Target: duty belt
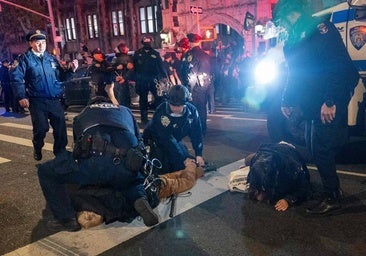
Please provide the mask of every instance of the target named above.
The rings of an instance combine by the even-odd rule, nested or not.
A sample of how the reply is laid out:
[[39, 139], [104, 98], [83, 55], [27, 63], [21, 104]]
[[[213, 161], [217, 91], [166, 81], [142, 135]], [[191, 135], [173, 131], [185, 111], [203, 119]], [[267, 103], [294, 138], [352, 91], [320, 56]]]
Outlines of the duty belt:
[[121, 158], [125, 157], [127, 153], [126, 149], [119, 148], [112, 145], [101, 136], [97, 135], [92, 135], [91, 138], [91, 149], [90, 151], [91, 155], [100, 156], [111, 156], [113, 159], [113, 163], [116, 165], [120, 164], [121, 160]]

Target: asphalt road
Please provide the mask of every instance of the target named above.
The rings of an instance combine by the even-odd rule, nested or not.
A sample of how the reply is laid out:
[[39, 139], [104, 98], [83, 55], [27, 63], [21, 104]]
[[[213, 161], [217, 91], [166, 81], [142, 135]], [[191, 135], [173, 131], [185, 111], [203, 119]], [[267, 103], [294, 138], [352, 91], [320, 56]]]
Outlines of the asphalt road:
[[[342, 187], [345, 193], [343, 212], [339, 215], [317, 218], [306, 215], [303, 210], [310, 202], [282, 213], [275, 212], [271, 206], [252, 202], [243, 194], [226, 191], [203, 202], [167, 221], [105, 251], [99, 255], [310, 255], [366, 255], [366, 171], [365, 164], [347, 164], [339, 165]], [[37, 179], [35, 162], [32, 157], [31, 132], [31, 124], [29, 116], [3, 115], [4, 110], [0, 107], [0, 178], [2, 185], [0, 189], [0, 256], [52, 235], [43, 225], [42, 216], [45, 203]], [[229, 108], [219, 107], [217, 113], [209, 115], [208, 130], [204, 145], [204, 156], [207, 161], [212, 162], [221, 167], [242, 159], [248, 154], [256, 151], [260, 144], [268, 142], [265, 115], [258, 113], [245, 113], [236, 105]], [[315, 192], [319, 191], [319, 180], [317, 171], [311, 171], [312, 183]], [[44, 161], [53, 157], [51, 150], [44, 150]], [[56, 253], [48, 255], [94, 255], [83, 253]], [[71, 133], [71, 123], [74, 112], [69, 112], [68, 129]], [[46, 140], [50, 144], [45, 146], [52, 148], [52, 135], [48, 134]], [[105, 228], [106, 235], [113, 232], [113, 228]], [[70, 132], [69, 144], [71, 148], [72, 137]], [[205, 194], [204, 190], [198, 192]]]

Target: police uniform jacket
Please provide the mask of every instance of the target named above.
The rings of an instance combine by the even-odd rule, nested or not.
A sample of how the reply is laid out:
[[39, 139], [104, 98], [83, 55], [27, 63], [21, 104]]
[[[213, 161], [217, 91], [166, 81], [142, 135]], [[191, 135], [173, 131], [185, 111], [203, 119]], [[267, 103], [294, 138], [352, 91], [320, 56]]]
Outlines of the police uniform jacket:
[[[211, 57], [206, 53], [198, 45], [190, 50], [183, 56], [182, 62], [182, 69], [183, 83], [193, 89], [193, 87], [199, 83], [204, 83], [198, 85], [202, 86], [210, 86], [212, 72], [211, 67]], [[203, 75], [207, 77], [199, 82], [198, 81], [197, 76]]]
[[299, 106], [307, 119], [320, 119], [320, 111], [322, 104], [328, 101], [333, 102], [337, 105], [337, 109], [345, 109], [350, 99], [350, 93], [358, 81], [358, 74], [347, 52], [339, 33], [334, 25], [328, 21], [324, 21], [314, 18], [308, 18], [301, 16], [299, 21], [289, 33], [289, 37], [284, 47], [284, 52], [288, 66], [288, 82], [283, 97], [283, 106]]
[[[155, 112], [152, 120], [146, 128], [145, 127], [144, 135], [146, 134], [150, 135], [157, 140], [162, 142], [173, 141], [173, 143], [179, 143], [184, 137], [189, 136], [193, 148], [195, 152], [196, 156], [202, 156], [203, 147], [202, 140], [202, 131], [200, 119], [198, 115], [197, 109], [190, 103], [186, 103], [184, 112], [182, 117], [173, 117], [170, 110], [169, 103], [165, 102], [158, 106]], [[171, 136], [175, 138], [175, 140], [171, 140]]]
[[20, 56], [19, 63], [11, 73], [11, 81], [16, 100], [19, 100], [25, 98], [61, 98], [63, 91], [62, 85], [60, 83], [59, 79], [60, 75], [60, 71], [64, 71], [54, 56], [46, 52], [45, 51], [42, 58], [36, 56], [30, 48], [26, 53]]
[[159, 52], [148, 46], [144, 46], [135, 52], [133, 58], [134, 67], [137, 80], [143, 80], [160, 79], [167, 76], [163, 66], [163, 62]]
[[113, 81], [112, 68], [110, 64], [105, 59], [101, 62], [94, 60], [93, 61], [89, 69], [89, 73], [91, 77], [91, 81], [96, 85], [97, 85], [98, 91], [98, 95], [104, 96], [108, 98], [108, 96], [104, 89], [107, 84], [111, 84]]
[[[112, 127], [127, 132], [124, 134], [130, 134], [134, 136], [132, 146], [133, 147], [137, 146], [138, 142], [141, 141], [141, 137], [138, 126], [130, 109], [123, 106], [118, 106], [111, 103], [102, 103], [98, 104], [93, 104], [86, 107], [79, 115], [74, 118], [73, 126], [74, 138], [75, 142], [91, 129], [94, 128], [103, 129], [103, 127]], [[114, 146], [121, 147], [117, 144], [123, 144], [123, 142], [119, 143], [115, 141], [111, 141], [116, 145]]]

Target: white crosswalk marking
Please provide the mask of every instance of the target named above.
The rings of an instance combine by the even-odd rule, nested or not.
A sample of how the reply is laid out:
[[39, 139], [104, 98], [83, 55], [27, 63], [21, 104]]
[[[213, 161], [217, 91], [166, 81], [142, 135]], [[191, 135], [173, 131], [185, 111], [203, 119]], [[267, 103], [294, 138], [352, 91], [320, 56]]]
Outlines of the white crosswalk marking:
[[[21, 138], [13, 136], [11, 136], [0, 134], [0, 141], [3, 141], [20, 145], [31, 147], [33, 147], [33, 145], [32, 140], [28, 139]], [[53, 149], [53, 144], [47, 143], [46, 142], [43, 148], [45, 150], [52, 151]]]
[[[27, 125], [15, 123], [4, 123], [0, 124], [1, 126], [5, 126], [8, 127], [21, 129], [28, 130], [33, 130], [33, 127], [31, 125]], [[71, 130], [67, 130], [67, 135], [69, 136], [73, 136], [73, 134]], [[52, 128], [50, 128], [49, 133], [52, 133], [53, 132]]]
[[0, 157], [0, 164], [8, 162], [12, 161], [9, 159], [5, 159], [7, 158]]

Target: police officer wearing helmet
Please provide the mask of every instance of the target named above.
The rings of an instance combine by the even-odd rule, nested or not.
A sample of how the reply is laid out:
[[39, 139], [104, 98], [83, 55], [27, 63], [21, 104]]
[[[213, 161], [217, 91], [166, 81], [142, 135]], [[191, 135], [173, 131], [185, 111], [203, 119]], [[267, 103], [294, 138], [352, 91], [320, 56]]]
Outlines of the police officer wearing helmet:
[[153, 94], [154, 101], [158, 101], [157, 89], [154, 80], [159, 80], [163, 78], [168, 78], [165, 69], [164, 71], [163, 62], [160, 53], [152, 48], [153, 38], [150, 36], [144, 36], [141, 41], [143, 45], [143, 47], [139, 49], [134, 53], [133, 60], [134, 67], [135, 71], [136, 85], [136, 92], [139, 96], [139, 105], [141, 116], [141, 123], [146, 124], [148, 120], [148, 95], [149, 91]]
[[300, 109], [306, 122], [305, 133], [305, 140], [314, 162], [318, 169], [322, 181], [324, 196], [320, 202], [306, 211], [312, 214], [328, 214], [340, 209], [342, 205], [340, 201], [341, 197], [340, 183], [336, 171], [335, 156], [338, 150], [347, 141], [347, 108], [351, 93], [358, 80], [358, 74], [348, 54], [336, 27], [328, 21], [312, 17], [304, 1], [298, 0], [280, 0], [274, 11], [274, 20], [286, 29], [288, 33], [288, 38], [285, 43], [284, 52], [288, 67], [288, 78], [282, 101], [282, 112], [287, 118], [292, 115], [294, 108]]
[[[97, 48], [92, 51], [92, 59], [93, 57], [92, 63], [88, 70], [91, 77], [91, 81], [94, 87], [95, 91], [95, 95], [99, 96], [103, 96], [112, 99], [114, 98], [113, 89], [113, 77], [112, 67], [110, 63], [106, 59], [105, 55], [100, 48]], [[118, 104], [118, 102], [114, 102], [112, 103]]]
[[207, 124], [206, 126], [207, 116], [207, 110], [208, 92], [212, 85], [212, 79], [211, 58], [202, 48], [201, 50], [200, 44], [202, 39], [200, 35], [191, 33], [187, 35], [190, 45], [190, 50], [185, 53], [182, 60], [182, 79], [183, 84], [187, 86], [190, 90], [192, 94], [192, 102], [196, 107], [199, 113], [201, 119], [203, 134], [204, 136], [206, 134]]
[[74, 151], [59, 155], [54, 159], [38, 166], [38, 175], [40, 184], [47, 203], [55, 218], [47, 223], [48, 227], [53, 230], [62, 230], [75, 231], [81, 228], [75, 218], [75, 212], [70, 201], [70, 197], [66, 189], [66, 184], [76, 184], [81, 186], [96, 185], [111, 188], [123, 194], [129, 205], [133, 205], [136, 211], [140, 215], [147, 226], [158, 224], [158, 217], [151, 208], [147, 200], [147, 196], [143, 186], [144, 178], [140, 171], [144, 162], [144, 157], [141, 151], [143, 146], [138, 126], [130, 109], [123, 106], [114, 105], [107, 98], [99, 96], [91, 100], [89, 104], [79, 115], [74, 118], [73, 126], [74, 140]]
[[44, 145], [44, 139], [49, 129], [49, 121], [52, 127], [54, 139], [53, 152], [56, 155], [64, 151], [67, 144], [66, 126], [63, 107], [61, 101], [63, 90], [60, 80], [60, 72], [71, 72], [76, 70], [78, 66], [77, 60], [74, 60], [70, 68], [66, 68], [59, 63], [57, 59], [46, 51], [46, 33], [40, 30], [30, 31], [26, 38], [30, 46], [27, 52], [20, 56], [18, 64], [11, 72], [11, 84], [16, 99], [22, 108], [29, 108], [33, 127], [33, 135], [34, 159], [38, 161], [42, 159], [42, 149]]
[[[154, 114], [152, 119], [147, 125], [143, 134], [144, 140], [151, 140], [156, 146], [157, 154], [157, 158], [162, 161], [163, 166], [161, 173], [177, 171], [185, 168], [184, 161], [187, 157], [194, 158], [199, 166], [204, 166], [204, 161], [202, 155], [203, 147], [201, 123], [196, 107], [192, 104], [188, 102], [190, 95], [188, 89], [181, 85], [173, 85], [168, 92], [168, 101], [159, 105]], [[194, 157], [190, 155], [186, 146], [182, 140], [187, 136], [190, 138], [195, 155]]]

